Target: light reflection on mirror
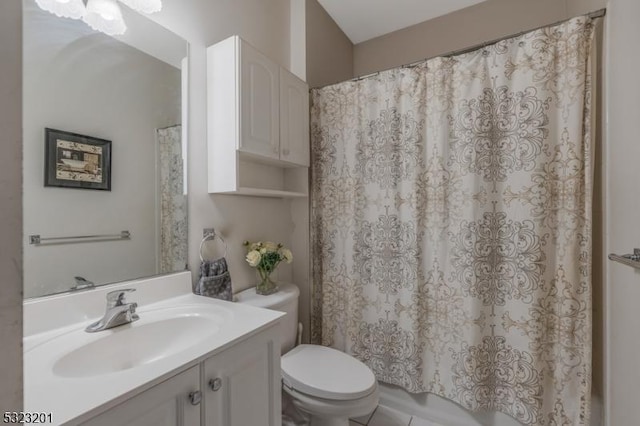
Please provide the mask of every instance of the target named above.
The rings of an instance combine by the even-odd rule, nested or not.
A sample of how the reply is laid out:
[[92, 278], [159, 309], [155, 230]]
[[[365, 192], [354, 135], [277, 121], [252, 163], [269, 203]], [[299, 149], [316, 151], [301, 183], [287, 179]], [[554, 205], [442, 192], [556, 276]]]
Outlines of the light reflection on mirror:
[[[38, 8], [34, 0], [23, 0], [23, 30], [24, 230], [24, 296], [28, 298], [58, 293], [80, 288], [184, 270], [187, 263], [186, 115], [182, 108], [186, 71], [187, 44], [184, 40], [145, 17], [123, 7], [129, 30], [118, 39], [93, 31], [80, 21], [57, 17]], [[101, 161], [102, 152], [64, 136], [56, 136], [48, 163], [53, 174], [62, 181], [62, 187], [45, 186], [45, 128], [111, 141], [111, 191], [64, 187], [64, 183], [84, 182], [101, 179], [109, 165]], [[117, 235], [126, 230], [130, 232], [130, 239], [100, 238], [48, 240], [48, 238]], [[41, 244], [30, 244], [29, 235], [40, 235]]]

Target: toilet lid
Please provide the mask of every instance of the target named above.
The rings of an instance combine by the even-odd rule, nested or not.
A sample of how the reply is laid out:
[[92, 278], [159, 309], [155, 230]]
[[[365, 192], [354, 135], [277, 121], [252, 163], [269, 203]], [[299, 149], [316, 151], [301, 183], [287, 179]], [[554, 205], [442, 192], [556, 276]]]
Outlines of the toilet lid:
[[283, 356], [281, 362], [283, 381], [286, 386], [302, 393], [319, 398], [338, 400], [351, 400], [366, 396], [374, 390], [376, 385], [376, 380], [371, 370], [363, 363], [349, 355], [334, 349], [317, 345], [299, 345]]

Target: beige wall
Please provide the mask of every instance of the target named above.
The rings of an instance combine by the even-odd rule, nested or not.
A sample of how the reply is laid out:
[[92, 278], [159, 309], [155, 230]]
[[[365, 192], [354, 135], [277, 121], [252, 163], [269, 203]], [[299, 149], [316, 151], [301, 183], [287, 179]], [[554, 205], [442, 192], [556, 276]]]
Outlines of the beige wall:
[[300, 78], [306, 81], [306, 6], [307, 0], [290, 0], [290, 71]]
[[0, 320], [0, 413], [7, 411], [20, 411], [22, 407], [22, 217], [22, 176], [21, 172], [22, 138], [21, 130], [22, 120], [21, 48], [22, 32], [22, 0], [2, 0], [0, 4], [0, 70], [0, 134], [2, 150], [0, 158], [0, 236]]
[[[304, 51], [306, 75], [310, 87], [315, 87], [352, 78], [353, 74], [352, 66], [353, 62], [353, 45], [342, 31], [316, 0], [303, 0], [305, 8], [305, 27], [306, 33]], [[296, 258], [293, 265], [293, 280], [299, 287], [301, 292], [299, 310], [299, 316], [303, 326], [303, 341], [307, 342], [309, 337], [310, 299], [310, 259], [309, 230], [309, 201], [305, 199], [291, 200], [292, 218], [292, 245]], [[292, 61], [303, 56], [292, 48]], [[293, 3], [300, 0], [292, 0]]]
[[[292, 215], [291, 232], [291, 249], [294, 254], [294, 261], [292, 265], [292, 281], [300, 288], [299, 309], [299, 320], [303, 325], [303, 341], [307, 341], [306, 339], [309, 321], [310, 268], [309, 263], [309, 206], [307, 197], [290, 200], [290, 206]], [[306, 81], [306, 71], [307, 67], [306, 60], [306, 18], [307, 0], [291, 0], [291, 71], [299, 77]]]
[[[637, 21], [640, 16], [640, 2], [636, 0], [611, 0], [607, 20], [608, 33], [606, 79], [608, 98], [607, 115], [608, 119], [606, 159], [606, 232], [607, 238], [606, 253], [630, 253], [634, 247], [640, 247], [640, 227], [638, 223], [640, 208], [640, 198], [637, 183], [640, 179], [640, 142], [638, 138], [638, 120], [640, 116], [640, 82], [638, 75], [640, 60], [636, 52], [640, 39], [640, 26]], [[610, 426], [638, 425], [640, 417], [640, 367], [638, 363], [640, 351], [640, 272], [618, 263], [608, 262], [606, 283], [607, 293], [607, 385], [606, 392], [608, 403], [607, 415]]]
[[406, 64], [475, 45], [541, 26], [604, 7], [607, 0], [489, 0], [465, 9], [388, 34], [356, 45], [354, 49], [354, 74], [358, 76]]
[[567, 13], [568, 17], [571, 17], [590, 12], [600, 9], [607, 6], [608, 0], [566, 0], [567, 6]]
[[344, 81], [353, 77], [353, 45], [349, 39], [342, 31], [334, 21], [316, 0], [306, 0], [306, 36], [307, 80], [311, 88]]

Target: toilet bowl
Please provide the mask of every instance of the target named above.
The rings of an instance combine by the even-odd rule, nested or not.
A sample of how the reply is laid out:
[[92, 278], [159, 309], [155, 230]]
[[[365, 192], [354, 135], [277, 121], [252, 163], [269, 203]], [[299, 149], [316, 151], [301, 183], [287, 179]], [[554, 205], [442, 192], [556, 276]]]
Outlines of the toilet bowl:
[[364, 416], [372, 412], [378, 404], [379, 399], [377, 382], [373, 373], [366, 365], [348, 354], [324, 346], [303, 344], [294, 347], [298, 326], [298, 306], [299, 290], [294, 284], [279, 284], [279, 292], [266, 296], [257, 295], [254, 289], [248, 289], [236, 295], [236, 301], [260, 307], [281, 311], [287, 314], [281, 322], [282, 339], [281, 358], [283, 392], [290, 397], [294, 406], [310, 419], [310, 426], [349, 426], [349, 418]]
[[283, 383], [283, 389], [293, 400], [294, 406], [311, 417], [311, 426], [348, 426], [349, 417], [359, 417], [371, 413], [378, 404], [378, 392], [376, 378], [368, 367], [351, 356], [331, 348], [315, 345], [299, 345], [284, 355], [281, 360]]

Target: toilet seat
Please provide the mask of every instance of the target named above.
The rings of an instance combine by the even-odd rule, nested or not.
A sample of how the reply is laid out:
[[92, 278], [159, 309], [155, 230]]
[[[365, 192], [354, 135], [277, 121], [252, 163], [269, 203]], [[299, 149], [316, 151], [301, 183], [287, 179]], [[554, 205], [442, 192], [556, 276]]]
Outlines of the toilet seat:
[[281, 357], [281, 366], [284, 385], [296, 391], [313, 397], [331, 400], [353, 400], [364, 397], [372, 393], [376, 388], [376, 379], [372, 372], [366, 365], [349, 355], [334, 349], [317, 345], [300, 345]]

